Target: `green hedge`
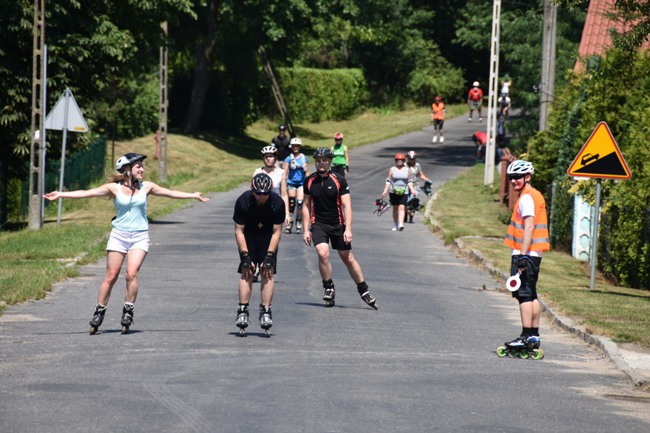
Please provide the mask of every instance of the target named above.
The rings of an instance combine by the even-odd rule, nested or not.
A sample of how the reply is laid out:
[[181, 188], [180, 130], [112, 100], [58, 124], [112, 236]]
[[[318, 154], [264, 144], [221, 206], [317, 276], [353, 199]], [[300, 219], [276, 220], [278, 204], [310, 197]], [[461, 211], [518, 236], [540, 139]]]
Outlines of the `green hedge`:
[[571, 237], [573, 210], [567, 197], [577, 191], [593, 204], [595, 197], [595, 180], [577, 181], [566, 174], [567, 169], [599, 121], [607, 122], [632, 173], [632, 179], [622, 181], [602, 180], [601, 217], [598, 251], [598, 268], [617, 283], [630, 287], [650, 289], [650, 122], [650, 100], [646, 97], [650, 92], [650, 53], [641, 54], [609, 50], [605, 59], [596, 57], [588, 60], [588, 72], [573, 79], [572, 83], [557, 93], [549, 121], [549, 129], [535, 136], [529, 143], [529, 158], [536, 166], [535, 185], [543, 191], [548, 184], [554, 184], [554, 193], [551, 199], [551, 235], [554, 248], [568, 249]]
[[279, 82], [285, 102], [293, 120], [297, 122], [318, 122], [328, 120], [342, 120], [350, 117], [359, 111], [367, 98], [366, 84], [363, 72], [359, 69], [335, 69], [327, 70], [298, 67], [292, 68], [281, 68], [277, 69]]

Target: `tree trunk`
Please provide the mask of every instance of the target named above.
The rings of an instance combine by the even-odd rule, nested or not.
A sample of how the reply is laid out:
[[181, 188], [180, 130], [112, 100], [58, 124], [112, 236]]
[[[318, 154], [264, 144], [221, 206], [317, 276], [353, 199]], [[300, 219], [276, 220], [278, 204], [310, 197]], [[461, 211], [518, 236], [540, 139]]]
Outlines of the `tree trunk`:
[[184, 130], [188, 132], [196, 132], [200, 125], [203, 110], [210, 79], [210, 72], [213, 61], [213, 57], [216, 46], [217, 13], [218, 7], [218, 0], [210, 0], [208, 7], [208, 28], [205, 43], [197, 49], [196, 56], [197, 62], [194, 77], [194, 81], [189, 105], [184, 124]]

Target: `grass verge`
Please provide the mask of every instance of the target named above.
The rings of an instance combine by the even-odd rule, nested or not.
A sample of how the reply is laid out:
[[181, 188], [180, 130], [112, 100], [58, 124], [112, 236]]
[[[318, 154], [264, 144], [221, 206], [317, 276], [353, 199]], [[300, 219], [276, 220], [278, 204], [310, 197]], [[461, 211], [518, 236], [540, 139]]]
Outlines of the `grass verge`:
[[[590, 269], [588, 265], [563, 252], [553, 251], [544, 254], [538, 285], [538, 292], [541, 298], [558, 313], [571, 318], [590, 333], [607, 336], [619, 343], [635, 343], [650, 349], [650, 291], [615, 286], [597, 274], [595, 280], [595, 290], [589, 290]], [[477, 250], [499, 270], [507, 273], [510, 265], [509, 250], [502, 244], [511, 212], [498, 203], [498, 190], [483, 185], [484, 165], [478, 164], [460, 176], [448, 182], [439, 190], [437, 199], [432, 205], [432, 214], [446, 243], [450, 244], [457, 238], [462, 237], [465, 250]]]

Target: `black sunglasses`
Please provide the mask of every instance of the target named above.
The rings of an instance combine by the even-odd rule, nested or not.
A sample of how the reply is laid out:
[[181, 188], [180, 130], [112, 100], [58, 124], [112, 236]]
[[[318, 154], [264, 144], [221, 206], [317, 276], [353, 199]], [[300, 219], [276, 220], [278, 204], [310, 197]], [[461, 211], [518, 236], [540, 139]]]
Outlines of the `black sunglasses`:
[[512, 174], [514, 175], [509, 175], [508, 178], [512, 180], [518, 180], [524, 178], [525, 174]]
[[256, 195], [260, 195], [265, 196], [270, 194], [271, 192], [270, 190], [265, 192], [257, 190], [254, 190], [254, 191]]

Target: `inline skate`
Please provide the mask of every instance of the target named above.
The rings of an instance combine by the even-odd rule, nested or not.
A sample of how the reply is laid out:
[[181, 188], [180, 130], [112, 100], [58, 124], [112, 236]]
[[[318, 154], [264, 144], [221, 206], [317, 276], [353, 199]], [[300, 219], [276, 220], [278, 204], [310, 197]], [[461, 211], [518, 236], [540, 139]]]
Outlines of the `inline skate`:
[[378, 306], [377, 306], [375, 297], [369, 292], [367, 283], [362, 281], [357, 287], [358, 292], [362, 300], [373, 309], [378, 310]]
[[520, 336], [513, 340], [505, 343], [496, 350], [497, 355], [500, 357], [506, 357], [527, 359], [530, 358], [536, 360], [542, 359], [544, 357], [544, 353], [543, 349], [540, 349], [540, 343], [541, 341], [539, 336]]
[[259, 314], [259, 322], [260, 326], [264, 331], [266, 336], [270, 338], [270, 329], [273, 325], [272, 316], [271, 306], [269, 304], [268, 306], [260, 305]]
[[121, 321], [121, 327], [122, 325], [121, 334], [128, 334], [130, 326], [134, 323], [133, 316], [134, 318], [134, 305], [129, 303], [125, 303], [123, 309]]
[[324, 293], [323, 299], [325, 302], [325, 307], [333, 307], [335, 304], [335, 287], [333, 281], [329, 280], [330, 281], [323, 281]]
[[246, 336], [246, 329], [249, 324], [249, 318], [248, 305], [239, 305], [237, 312], [236, 325], [239, 329], [239, 336]]
[[90, 330], [90, 335], [97, 333], [99, 327], [102, 323], [106, 312], [106, 307], [99, 304], [95, 307], [95, 311], [89, 323], [91, 327]]

